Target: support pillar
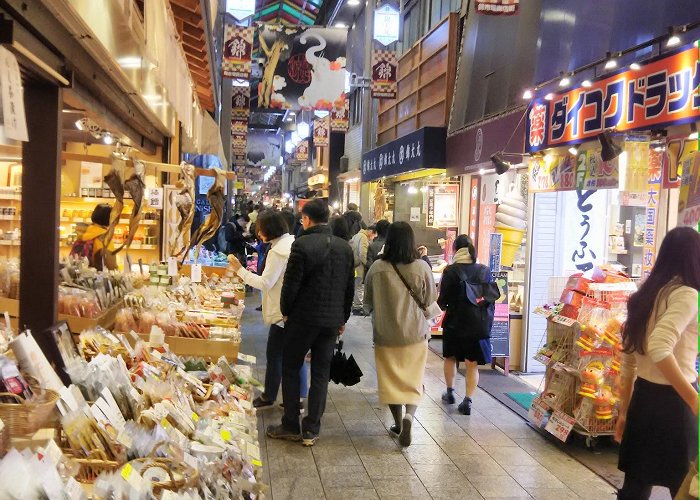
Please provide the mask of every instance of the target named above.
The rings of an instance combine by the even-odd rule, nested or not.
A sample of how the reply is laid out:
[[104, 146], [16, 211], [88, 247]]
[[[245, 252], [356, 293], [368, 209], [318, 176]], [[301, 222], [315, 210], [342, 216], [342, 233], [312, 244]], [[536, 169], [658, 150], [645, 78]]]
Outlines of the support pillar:
[[20, 327], [29, 327], [36, 336], [55, 323], [57, 318], [59, 243], [59, 229], [62, 129], [61, 125], [62, 89], [45, 83], [30, 83], [24, 87], [24, 95], [29, 141], [23, 144], [22, 198], [20, 268]]

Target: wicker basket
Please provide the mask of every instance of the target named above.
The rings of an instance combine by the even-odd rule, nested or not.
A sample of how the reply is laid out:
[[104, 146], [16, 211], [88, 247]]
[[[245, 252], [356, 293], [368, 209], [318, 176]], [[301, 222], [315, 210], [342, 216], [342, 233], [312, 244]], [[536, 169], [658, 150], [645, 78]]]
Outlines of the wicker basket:
[[32, 434], [39, 430], [49, 420], [59, 398], [59, 394], [52, 390], [31, 386], [35, 396], [31, 401], [27, 401], [15, 394], [9, 393], [0, 393], [0, 396], [7, 396], [11, 397], [17, 401], [16, 403], [0, 403], [0, 417], [9, 431], [10, 436], [16, 436]]
[[195, 487], [198, 483], [199, 479], [199, 472], [194, 468], [183, 462], [166, 458], [151, 458], [136, 459], [128, 463], [134, 468], [142, 471], [147, 468], [158, 467], [167, 471], [170, 480], [152, 482], [153, 492], [156, 496], [163, 490], [169, 490], [175, 492], [179, 491], [183, 489]]
[[0, 458], [4, 456], [7, 452], [9, 448], [10, 440], [10, 436], [8, 427], [5, 424], [0, 432]]
[[120, 466], [119, 462], [108, 460], [105, 454], [100, 450], [94, 450], [89, 453], [87, 458], [78, 458], [72, 457], [72, 460], [76, 462], [80, 467], [75, 479], [82, 483], [93, 483], [98, 476], [103, 472], [108, 472], [117, 470]]

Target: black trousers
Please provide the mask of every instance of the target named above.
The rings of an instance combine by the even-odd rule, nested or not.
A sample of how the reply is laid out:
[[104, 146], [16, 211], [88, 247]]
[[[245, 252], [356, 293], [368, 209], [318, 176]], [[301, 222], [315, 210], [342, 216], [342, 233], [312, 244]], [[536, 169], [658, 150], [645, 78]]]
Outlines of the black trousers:
[[[320, 421], [325, 409], [326, 404], [331, 362], [338, 335], [338, 328], [310, 326], [304, 325], [297, 322], [288, 322], [285, 326], [285, 340], [283, 356], [283, 374], [282, 387], [284, 407], [284, 414], [282, 421], [284, 428], [292, 432], [306, 431], [318, 434], [320, 430]], [[307, 414], [303, 419], [300, 427], [299, 412], [300, 384], [299, 375], [306, 353], [311, 350], [311, 362], [310, 366], [311, 380], [307, 403]]]

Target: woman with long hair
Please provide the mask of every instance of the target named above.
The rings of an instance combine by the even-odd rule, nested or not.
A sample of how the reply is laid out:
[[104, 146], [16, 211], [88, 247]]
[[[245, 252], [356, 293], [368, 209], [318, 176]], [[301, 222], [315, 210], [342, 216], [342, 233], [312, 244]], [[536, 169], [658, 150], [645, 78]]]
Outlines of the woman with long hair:
[[389, 431], [399, 436], [400, 445], [410, 446], [412, 421], [423, 392], [423, 380], [428, 351], [429, 325], [422, 310], [435, 301], [437, 294], [431, 271], [425, 262], [418, 258], [413, 230], [407, 222], [395, 222], [389, 226], [383, 253], [380, 259], [374, 262], [366, 275], [364, 300], [365, 310], [372, 314], [379, 399], [381, 403], [389, 405], [394, 421]]
[[465, 379], [466, 383], [465, 399], [458, 405], [458, 411], [466, 416], [471, 414], [472, 398], [477, 386], [479, 378], [478, 365], [490, 362], [485, 357], [480, 340], [488, 339], [493, 322], [494, 304], [474, 305], [466, 297], [466, 283], [488, 283], [492, 282], [491, 271], [487, 266], [476, 263], [476, 251], [470, 236], [463, 234], [455, 238], [453, 263], [445, 268], [441, 282], [438, 303], [446, 313], [443, 319], [443, 343], [444, 373], [447, 389], [441, 399], [447, 404], [455, 404], [454, 383], [458, 363], [464, 360], [466, 367]]
[[615, 438], [621, 442], [619, 462], [619, 469], [626, 473], [624, 483], [617, 496], [620, 500], [649, 498], [653, 485], [668, 487], [674, 498], [698, 451], [698, 408], [697, 375], [695, 363], [698, 352], [698, 291], [700, 287], [700, 234], [688, 226], [671, 230], [663, 240], [654, 267], [637, 292], [630, 297], [627, 308], [627, 319], [623, 332], [623, 355], [621, 385], [621, 402]]

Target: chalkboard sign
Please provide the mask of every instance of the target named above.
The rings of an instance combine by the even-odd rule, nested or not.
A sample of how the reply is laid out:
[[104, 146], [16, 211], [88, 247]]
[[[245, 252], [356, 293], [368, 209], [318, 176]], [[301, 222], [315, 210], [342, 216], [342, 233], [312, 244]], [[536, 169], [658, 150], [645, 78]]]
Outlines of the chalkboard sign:
[[492, 277], [497, 284], [501, 292], [501, 296], [495, 305], [494, 321], [491, 331], [492, 357], [509, 357], [509, 311], [508, 288], [507, 272], [504, 271], [492, 272]]

